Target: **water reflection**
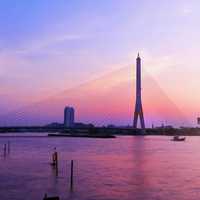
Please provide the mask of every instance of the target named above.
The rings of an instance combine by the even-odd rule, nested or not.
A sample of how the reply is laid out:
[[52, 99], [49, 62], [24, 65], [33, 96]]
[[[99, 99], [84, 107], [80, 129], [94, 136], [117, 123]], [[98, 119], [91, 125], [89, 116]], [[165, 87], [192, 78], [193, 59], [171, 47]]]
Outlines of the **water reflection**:
[[136, 186], [133, 193], [131, 194], [133, 195], [135, 199], [149, 199], [149, 196], [147, 191], [148, 183], [148, 174], [146, 173], [145, 172], [147, 166], [146, 163], [146, 156], [145, 158], [146, 153], [145, 148], [145, 139], [143, 136], [133, 137], [133, 153], [134, 159], [133, 163], [134, 167], [133, 172], [134, 185]]

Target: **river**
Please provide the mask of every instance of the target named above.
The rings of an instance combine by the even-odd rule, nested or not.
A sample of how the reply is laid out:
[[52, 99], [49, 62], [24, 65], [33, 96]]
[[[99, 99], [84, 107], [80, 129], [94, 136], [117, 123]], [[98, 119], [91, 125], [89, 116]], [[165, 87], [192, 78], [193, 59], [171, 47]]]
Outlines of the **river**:
[[[112, 139], [69, 138], [30, 137], [0, 137], [0, 199], [5, 200], [42, 200], [46, 192], [50, 196], [60, 196], [61, 200], [160, 200], [195, 200], [200, 198], [200, 137], [187, 137], [185, 142], [176, 142], [169, 140], [172, 138], [165, 136], [122, 136]], [[58, 172], [57, 176], [55, 170], [49, 165], [54, 147], [58, 148], [57, 149], [59, 159]], [[70, 161], [74, 159], [74, 182], [73, 191], [70, 190]], [[10, 143], [10, 152], [4, 155], [3, 146], [9, 141]]]

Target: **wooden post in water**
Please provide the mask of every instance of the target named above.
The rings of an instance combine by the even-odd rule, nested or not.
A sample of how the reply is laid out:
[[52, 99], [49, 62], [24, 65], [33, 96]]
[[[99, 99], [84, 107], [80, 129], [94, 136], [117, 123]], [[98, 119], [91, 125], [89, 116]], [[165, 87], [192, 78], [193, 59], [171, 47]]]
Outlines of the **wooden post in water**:
[[8, 141], [8, 153], [10, 153], [10, 141]]
[[55, 174], [57, 178], [58, 176], [58, 165], [56, 163], [55, 168]]
[[71, 168], [70, 181], [70, 189], [73, 190], [73, 160], [71, 160]]
[[6, 144], [4, 144], [4, 154], [6, 154], [6, 148], [7, 150]]
[[57, 153], [56, 148], [54, 148], [54, 151], [52, 155], [52, 163], [51, 164], [55, 172], [56, 178], [58, 175], [58, 151]]
[[47, 199], [47, 194], [45, 192], [44, 199], [44, 200]]
[[47, 197], [47, 195], [46, 193], [43, 199], [44, 200], [59, 200], [61, 199], [57, 196], [53, 197]]
[[56, 150], [56, 148], [54, 148], [54, 153], [52, 155], [52, 159], [53, 163], [52, 161], [53, 166], [56, 166], [57, 168], [58, 164], [58, 154]]

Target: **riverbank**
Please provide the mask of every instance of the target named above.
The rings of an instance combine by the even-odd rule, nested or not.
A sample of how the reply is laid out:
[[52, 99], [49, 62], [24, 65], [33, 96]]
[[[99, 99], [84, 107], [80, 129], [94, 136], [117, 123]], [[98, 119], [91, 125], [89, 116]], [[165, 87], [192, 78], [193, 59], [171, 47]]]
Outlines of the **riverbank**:
[[178, 128], [180, 129], [170, 127], [156, 128], [148, 128], [144, 130], [140, 129], [126, 128], [120, 128], [116, 127], [112, 128], [103, 127], [81, 128], [64, 128], [56, 127], [36, 126], [33, 126], [29, 127], [0, 127], [0, 132], [1, 134], [14, 133], [47, 133], [51, 135], [49, 136], [54, 136], [55, 132], [60, 134], [60, 136], [77, 137], [112, 137], [115, 135], [162, 135], [173, 136], [177, 135], [188, 136], [200, 136], [200, 128]]

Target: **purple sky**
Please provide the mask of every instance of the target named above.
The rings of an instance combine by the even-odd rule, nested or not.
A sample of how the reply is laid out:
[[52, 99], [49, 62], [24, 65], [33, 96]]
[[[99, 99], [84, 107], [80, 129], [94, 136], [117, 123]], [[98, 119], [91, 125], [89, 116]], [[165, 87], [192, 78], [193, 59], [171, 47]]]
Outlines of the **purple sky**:
[[[200, 33], [199, 18], [200, 2], [196, 0], [187, 1], [183, 0], [172, 1], [122, 0], [83, 1], [79, 0], [69, 1], [61, 0], [57, 1], [41, 0], [30, 1], [24, 0], [19, 1], [8, 0], [0, 2], [0, 93], [1, 97], [0, 106], [2, 114], [18, 110], [35, 102], [42, 101], [49, 97], [71, 88], [76, 88], [81, 84], [118, 70], [127, 66], [134, 68], [136, 55], [139, 50], [143, 61], [143, 70], [153, 78], [164, 92], [189, 119], [190, 123], [195, 124], [196, 116], [200, 115], [200, 103], [199, 85], [200, 63], [198, 55], [200, 51]], [[92, 89], [98, 94], [99, 87]], [[117, 79], [125, 79], [122, 75]]]

